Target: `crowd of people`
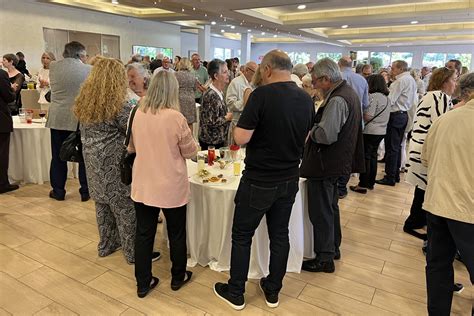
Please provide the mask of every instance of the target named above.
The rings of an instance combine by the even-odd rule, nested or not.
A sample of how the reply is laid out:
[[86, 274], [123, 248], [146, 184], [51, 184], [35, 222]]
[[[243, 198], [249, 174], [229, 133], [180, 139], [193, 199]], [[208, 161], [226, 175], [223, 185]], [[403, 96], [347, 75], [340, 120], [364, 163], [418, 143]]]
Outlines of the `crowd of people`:
[[[426, 241], [428, 306], [430, 314], [450, 314], [454, 278], [452, 266], [456, 252], [468, 268], [472, 283], [474, 275], [474, 244], [473, 171], [474, 73], [462, 74], [461, 62], [454, 60], [431, 72], [426, 66], [418, 72], [402, 60], [394, 61], [389, 67], [374, 73], [370, 64], [357, 65], [355, 71], [350, 57], [343, 57], [337, 63], [328, 58], [305, 64], [293, 65], [287, 54], [279, 50], [268, 51], [259, 65], [251, 60], [240, 67], [238, 59], [202, 61], [197, 53], [189, 58], [158, 56], [153, 59], [136, 55], [125, 66], [120, 60], [97, 56], [88, 61], [85, 47], [80, 42], [69, 42], [65, 47], [62, 59], [57, 61], [53, 54], [46, 52], [41, 57], [43, 67], [37, 77], [37, 88], [40, 92], [39, 102], [49, 106], [47, 125], [51, 132], [50, 198], [61, 201], [66, 199], [67, 163], [59, 157], [63, 141], [80, 129], [83, 161], [79, 163], [80, 201], [94, 200], [99, 234], [98, 255], [104, 257], [121, 249], [127, 262], [134, 265], [138, 296], [144, 298], [160, 281], [152, 272], [152, 262], [160, 258], [160, 252], [153, 250], [160, 210], [166, 219], [171, 261], [171, 289], [178, 290], [192, 279], [192, 272], [186, 269], [186, 208], [190, 197], [186, 160], [195, 156], [198, 150], [235, 144], [246, 147], [245, 168], [236, 194], [232, 233], [230, 278], [227, 283], [215, 283], [214, 290], [216, 295], [237, 310], [245, 308], [244, 294], [249, 265], [252, 236], [265, 214], [270, 241], [269, 275], [258, 282], [269, 307], [277, 307], [289, 253], [288, 227], [292, 208], [298, 190], [300, 177], [307, 179], [308, 212], [313, 228], [315, 257], [302, 262], [302, 271], [334, 273], [334, 260], [340, 260], [342, 237], [338, 201], [347, 196], [347, 185], [351, 175], [358, 172], [360, 181], [349, 190], [365, 195], [377, 185], [395, 186], [402, 178], [404, 144], [409, 140], [406, 181], [415, 186], [414, 199], [403, 231]], [[7, 71], [0, 70], [0, 194], [19, 189], [8, 182], [8, 149], [12, 123], [11, 115], [21, 107], [18, 97], [25, 76], [29, 76], [23, 53], [3, 55], [3, 66]], [[120, 161], [124, 150], [136, 154], [131, 186], [120, 182]], [[385, 147], [385, 176], [377, 181], [377, 155], [382, 140]], [[198, 139], [194, 139], [192, 130], [199, 114]]]

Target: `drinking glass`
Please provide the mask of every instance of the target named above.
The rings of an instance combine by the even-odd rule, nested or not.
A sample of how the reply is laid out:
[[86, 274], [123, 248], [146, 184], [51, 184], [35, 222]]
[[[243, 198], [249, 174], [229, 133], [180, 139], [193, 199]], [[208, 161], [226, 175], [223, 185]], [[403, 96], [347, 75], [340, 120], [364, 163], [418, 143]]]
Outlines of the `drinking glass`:
[[204, 155], [198, 154], [197, 158], [198, 168], [198, 172], [201, 172], [199, 171], [204, 170], [205, 166], [205, 159]]
[[215, 146], [208, 146], [208, 165], [211, 166], [214, 164], [215, 156]]
[[26, 123], [28, 124], [32, 124], [33, 116], [33, 112], [31, 111], [27, 111], [25, 115], [26, 119]]
[[240, 176], [241, 172], [241, 161], [239, 160], [235, 160], [233, 163], [233, 168], [234, 176]]
[[39, 113], [40, 119], [41, 117], [41, 123], [45, 123], [46, 110], [40, 110]]
[[26, 111], [23, 109], [19, 109], [18, 118], [19, 116], [20, 123], [26, 123]]

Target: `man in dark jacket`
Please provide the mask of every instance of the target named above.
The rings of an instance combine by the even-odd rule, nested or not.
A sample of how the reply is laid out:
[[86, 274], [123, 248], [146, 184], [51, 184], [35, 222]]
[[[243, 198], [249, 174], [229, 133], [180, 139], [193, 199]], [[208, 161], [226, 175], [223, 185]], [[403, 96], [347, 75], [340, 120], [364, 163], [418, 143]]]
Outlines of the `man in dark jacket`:
[[364, 156], [362, 138], [362, 122], [359, 98], [354, 90], [342, 78], [337, 64], [330, 59], [326, 58], [316, 62], [311, 72], [312, 80], [315, 87], [323, 91], [325, 95], [325, 101], [320, 107], [316, 115], [315, 124], [311, 131], [306, 144], [300, 171], [301, 176], [307, 178], [308, 200], [309, 217], [313, 225], [315, 259], [303, 262], [302, 269], [311, 272], [324, 272], [331, 273], [335, 271], [334, 260], [340, 258], [339, 247], [342, 239], [338, 201], [338, 192], [337, 181], [339, 176], [364, 170]]
[[9, 150], [10, 138], [10, 134], [13, 130], [13, 123], [8, 103], [15, 101], [16, 96], [12, 88], [7, 72], [0, 69], [0, 194], [15, 190], [19, 188], [19, 185], [10, 185], [8, 178]]

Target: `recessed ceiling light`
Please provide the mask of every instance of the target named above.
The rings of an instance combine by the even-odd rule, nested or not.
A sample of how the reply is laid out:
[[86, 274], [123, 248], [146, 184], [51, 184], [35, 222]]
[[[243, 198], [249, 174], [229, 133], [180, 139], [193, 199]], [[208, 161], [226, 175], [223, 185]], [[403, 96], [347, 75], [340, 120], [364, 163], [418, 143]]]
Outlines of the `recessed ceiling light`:
[[158, 3], [155, 1], [154, 4], [155, 5]]
[[349, 25], [343, 25], [340, 27], [344, 29], [349, 27]]
[[224, 33], [226, 31], [223, 29], [221, 29], [221, 33]]
[[418, 24], [418, 21], [414, 20], [415, 21], [411, 21], [411, 24]]
[[204, 16], [207, 17], [208, 16], [206, 12]]
[[278, 36], [276, 34], [272, 36], [275, 38]]
[[265, 32], [261, 32], [261, 35], [265, 35]]
[[298, 4], [297, 9], [302, 10], [306, 9], [306, 5], [302, 4], [300, 5], [299, 6]]
[[248, 28], [247, 32], [251, 32], [253, 30], [249, 29]]
[[112, 0], [111, 3], [115, 5], [118, 5], [119, 3], [119, 1], [117, 0]]
[[185, 11], [183, 7], [181, 11], [184, 12]]
[[214, 21], [211, 22], [212, 25], [216, 25], [216, 22]]
[[235, 29], [235, 26], [233, 25], [229, 27], [232, 29]]
[[195, 7], [192, 8], [194, 12], [196, 9]]

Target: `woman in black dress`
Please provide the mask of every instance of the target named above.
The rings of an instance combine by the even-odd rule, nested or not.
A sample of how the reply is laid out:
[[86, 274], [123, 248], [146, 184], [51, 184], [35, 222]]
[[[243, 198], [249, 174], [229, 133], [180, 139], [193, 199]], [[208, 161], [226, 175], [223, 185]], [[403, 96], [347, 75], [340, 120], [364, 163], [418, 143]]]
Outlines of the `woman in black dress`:
[[3, 56], [2, 63], [4, 68], [6, 68], [8, 73], [9, 79], [13, 89], [16, 95], [15, 101], [8, 104], [10, 108], [12, 115], [16, 115], [21, 107], [21, 98], [20, 94], [21, 88], [25, 80], [24, 75], [15, 68], [18, 63], [18, 59], [16, 55], [12, 54], [7, 54]]

